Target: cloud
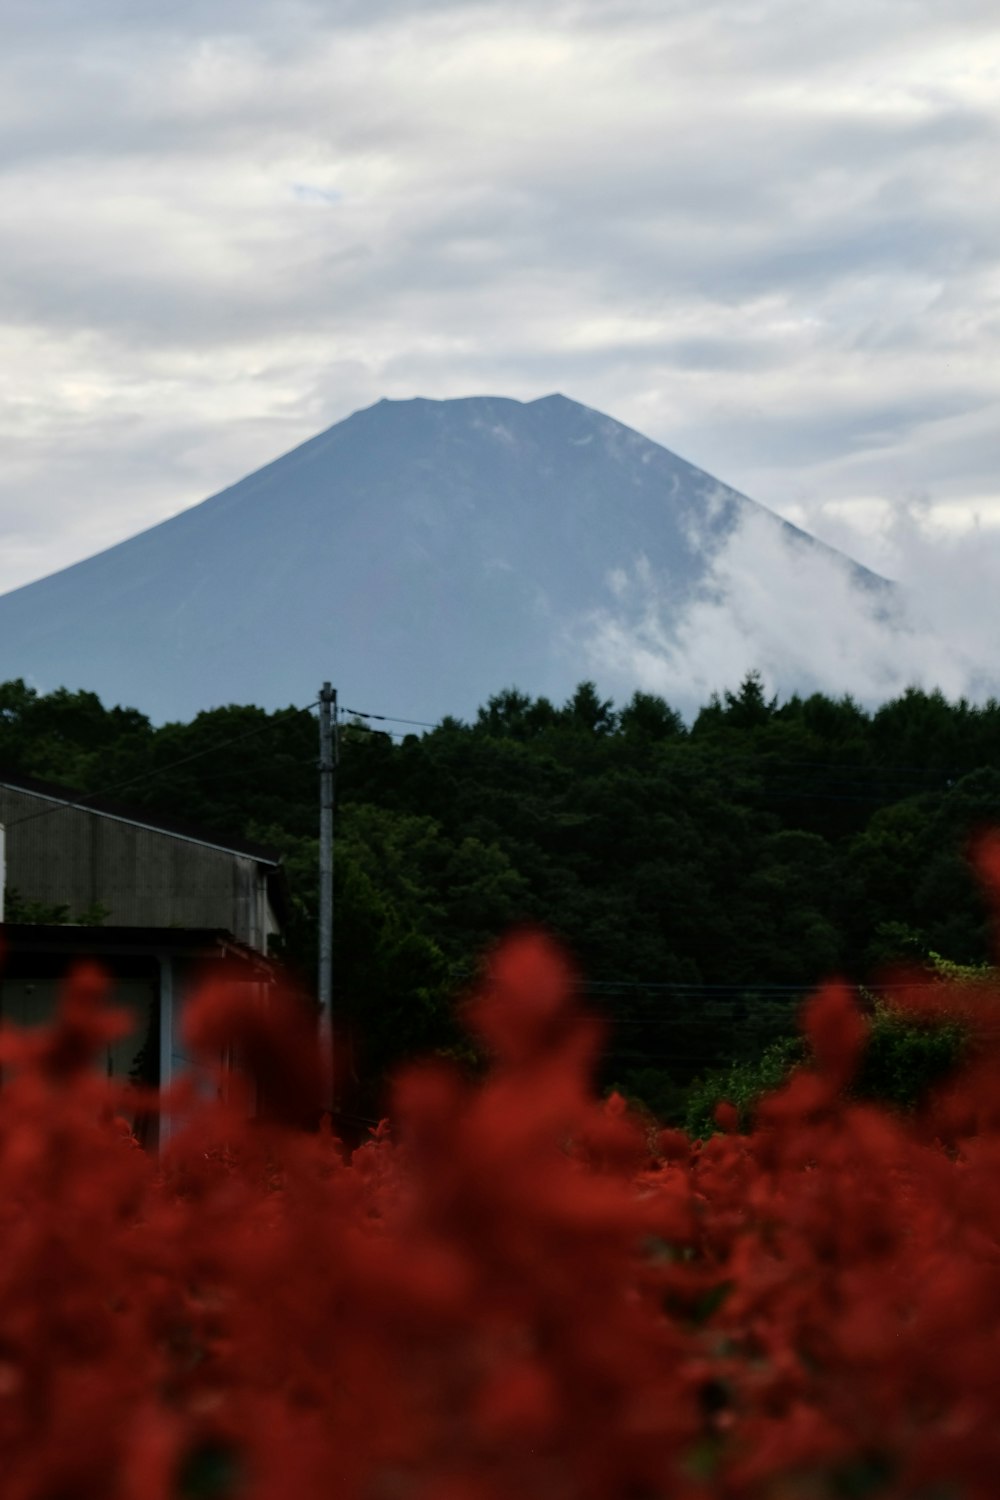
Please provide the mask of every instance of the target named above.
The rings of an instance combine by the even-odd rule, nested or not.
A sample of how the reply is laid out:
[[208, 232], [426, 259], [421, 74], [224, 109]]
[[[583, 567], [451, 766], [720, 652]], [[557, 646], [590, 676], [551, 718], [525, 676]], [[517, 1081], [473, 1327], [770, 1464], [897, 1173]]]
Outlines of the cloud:
[[377, 397], [489, 392], [529, 398], [557, 389], [620, 418], [808, 528], [837, 526], [836, 505], [927, 503], [967, 517], [1000, 493], [1000, 201], [993, 190], [1000, 110], [995, 84], [1000, 38], [994, 6], [977, 0], [825, 0], [732, 5], [731, 0], [368, 0], [331, 6], [315, 0], [220, 0], [214, 5], [9, 0], [0, 70], [0, 590], [31, 580], [195, 502]]
[[976, 701], [1000, 694], [1000, 665], [987, 624], [1000, 594], [1000, 531], [941, 535], [924, 511], [915, 508], [888, 515], [878, 548], [898, 583], [892, 593], [860, 586], [836, 553], [795, 542], [764, 513], [750, 514], [723, 542], [695, 599], [678, 609], [644, 559], [637, 559], [628, 577], [619, 569], [607, 580], [611, 601], [578, 627], [589, 669], [607, 690], [626, 698], [636, 687], [659, 694], [690, 716], [714, 694], [736, 686], [751, 669], [759, 671], [770, 689], [784, 697], [818, 691], [875, 705], [913, 685]]

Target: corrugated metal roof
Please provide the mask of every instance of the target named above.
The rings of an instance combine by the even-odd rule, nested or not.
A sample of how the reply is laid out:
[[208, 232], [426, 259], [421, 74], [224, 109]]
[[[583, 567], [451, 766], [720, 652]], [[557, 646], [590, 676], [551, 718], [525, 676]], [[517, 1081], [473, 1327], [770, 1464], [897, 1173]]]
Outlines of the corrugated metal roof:
[[[166, 834], [208, 847], [253, 858], [260, 863], [276, 867], [280, 864], [281, 855], [275, 848], [241, 838], [215, 832], [181, 820], [163, 816], [147, 808], [140, 808], [101, 796], [92, 796], [58, 784], [0, 770], [0, 786], [43, 798], [55, 804], [97, 814], [135, 826]], [[10, 829], [26, 818], [9, 823]]]

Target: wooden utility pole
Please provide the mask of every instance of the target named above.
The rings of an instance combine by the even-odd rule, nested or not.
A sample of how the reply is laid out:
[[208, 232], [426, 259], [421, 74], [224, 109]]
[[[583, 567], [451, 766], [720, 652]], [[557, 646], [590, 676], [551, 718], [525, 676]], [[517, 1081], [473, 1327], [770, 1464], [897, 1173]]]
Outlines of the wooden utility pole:
[[328, 1102], [333, 1105], [333, 1052], [332, 997], [334, 782], [336, 762], [336, 731], [337, 693], [327, 681], [321, 690], [319, 700], [320, 751], [319, 908], [318, 980], [319, 1024], [321, 1055], [329, 1072]]

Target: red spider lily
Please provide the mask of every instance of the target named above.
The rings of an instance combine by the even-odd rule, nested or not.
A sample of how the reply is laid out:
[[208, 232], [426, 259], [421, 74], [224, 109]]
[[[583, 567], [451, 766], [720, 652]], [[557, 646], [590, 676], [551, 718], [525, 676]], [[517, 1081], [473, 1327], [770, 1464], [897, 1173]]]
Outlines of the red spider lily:
[[[865, 1046], [866, 1024], [844, 986], [826, 986], [803, 1012], [814, 1059], [760, 1106], [753, 1134], [739, 1135], [735, 1109], [720, 1107], [722, 1133], [701, 1144], [664, 1130], [653, 1141], [619, 1098], [598, 1101], [590, 1083], [600, 1034], [573, 1004], [574, 977], [558, 951], [540, 934], [520, 934], [496, 953], [468, 1022], [495, 1060], [477, 1084], [436, 1063], [412, 1067], [398, 1079], [390, 1117], [350, 1156], [318, 1121], [325, 1081], [310, 1018], [288, 998], [257, 1005], [223, 986], [204, 992], [187, 1013], [187, 1042], [205, 1065], [230, 1053], [253, 1075], [254, 1087], [205, 1101], [191, 1085], [166, 1101], [178, 1128], [160, 1160], [136, 1148], [120, 1118], [124, 1100], [90, 1064], [122, 1022], [100, 1005], [98, 975], [78, 974], [50, 1031], [0, 1034], [5, 1083], [0, 1095], [0, 1449], [5, 1500], [501, 1500], [825, 1500], [839, 1495], [991, 1498], [1000, 1468], [1000, 1109], [987, 994], [925, 984], [915, 1004], [964, 1010], [981, 1029], [969, 1066], [919, 1117], [889, 1114], [845, 1095]], [[991, 844], [980, 863], [1000, 898], [999, 856]]]

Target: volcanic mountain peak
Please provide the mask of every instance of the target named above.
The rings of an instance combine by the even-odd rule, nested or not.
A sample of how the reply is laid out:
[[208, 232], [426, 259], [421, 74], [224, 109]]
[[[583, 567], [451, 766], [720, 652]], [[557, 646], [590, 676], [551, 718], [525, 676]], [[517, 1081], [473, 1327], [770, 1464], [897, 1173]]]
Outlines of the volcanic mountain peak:
[[108, 701], [134, 704], [158, 720], [183, 717], [224, 702], [253, 702], [270, 708], [308, 699], [323, 679], [338, 683], [344, 701], [419, 719], [469, 715], [490, 694], [509, 684], [562, 700], [588, 675], [619, 696], [656, 683], [654, 654], [675, 652], [690, 610], [720, 587], [719, 559], [740, 529], [756, 528], [788, 557], [821, 556], [854, 588], [886, 589], [885, 582], [639, 433], [558, 393], [525, 403], [499, 396], [381, 401], [349, 417], [207, 500], [78, 564], [0, 597], [0, 679], [22, 675], [41, 689], [88, 687]]

